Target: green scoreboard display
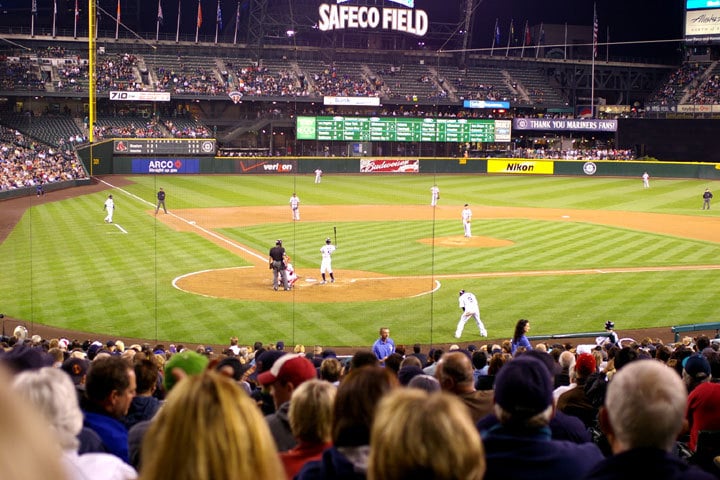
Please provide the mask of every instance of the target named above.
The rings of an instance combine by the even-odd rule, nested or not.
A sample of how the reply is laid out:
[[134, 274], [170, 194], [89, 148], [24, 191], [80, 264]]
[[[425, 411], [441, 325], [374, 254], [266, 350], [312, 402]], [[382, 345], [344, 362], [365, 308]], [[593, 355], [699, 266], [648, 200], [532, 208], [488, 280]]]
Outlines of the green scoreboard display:
[[298, 116], [296, 136], [298, 140], [346, 141], [430, 142], [511, 142], [511, 120], [440, 118], [370, 117], [320, 116], [316, 117]]

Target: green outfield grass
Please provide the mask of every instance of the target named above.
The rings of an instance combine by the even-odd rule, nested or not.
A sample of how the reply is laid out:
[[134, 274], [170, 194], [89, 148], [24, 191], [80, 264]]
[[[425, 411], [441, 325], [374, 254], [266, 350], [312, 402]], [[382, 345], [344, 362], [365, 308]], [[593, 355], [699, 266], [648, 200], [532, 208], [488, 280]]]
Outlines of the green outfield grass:
[[[168, 191], [168, 209], [238, 206], [285, 206], [294, 190], [306, 205], [387, 205], [428, 205], [431, 184], [439, 183], [442, 206], [471, 204], [475, 215], [473, 234], [512, 240], [512, 246], [497, 248], [448, 248], [423, 244], [415, 240], [461, 234], [459, 220], [413, 221], [269, 223], [241, 228], [226, 228], [217, 233], [265, 253], [275, 238], [283, 238], [298, 268], [318, 268], [320, 243], [337, 226], [339, 248], [332, 263], [336, 269], [362, 270], [398, 276], [458, 274], [720, 264], [720, 244], [584, 223], [513, 219], [482, 219], [482, 205], [632, 211], [715, 217], [718, 210], [701, 212], [701, 192], [713, 183], [700, 180], [651, 179], [652, 189], [642, 189], [641, 179], [490, 176], [371, 175], [325, 176], [321, 185], [313, 184], [314, 176], [142, 176], [130, 177], [134, 184], [111, 190], [116, 200], [116, 225], [103, 224], [102, 205], [108, 191], [32, 207], [0, 247], [2, 314], [52, 326], [98, 333], [110, 337], [135, 337], [168, 341], [223, 344], [234, 334], [247, 344], [256, 341], [350, 346], [371, 345], [380, 326], [389, 326], [396, 343], [450, 343], [459, 314], [457, 292], [461, 287], [477, 294], [483, 318], [492, 338], [509, 337], [518, 318], [530, 318], [534, 335], [601, 330], [605, 320], [615, 320], [618, 330], [711, 321], [720, 309], [720, 299], [715, 293], [720, 270], [652, 271], [583, 275], [489, 276], [443, 279], [435, 294], [400, 300], [353, 303], [288, 303], [238, 301], [208, 298], [179, 291], [170, 284], [174, 278], [193, 271], [249, 265], [243, 259], [193, 233], [177, 232], [147, 214], [159, 186]], [[468, 322], [462, 341], [479, 340], [474, 324]]]

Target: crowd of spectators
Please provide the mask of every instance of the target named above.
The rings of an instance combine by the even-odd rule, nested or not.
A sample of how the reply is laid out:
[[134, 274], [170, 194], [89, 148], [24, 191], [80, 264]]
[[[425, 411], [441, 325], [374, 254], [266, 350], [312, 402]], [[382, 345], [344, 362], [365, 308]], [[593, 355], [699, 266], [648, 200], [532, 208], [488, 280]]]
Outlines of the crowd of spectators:
[[511, 156], [515, 158], [548, 159], [571, 160], [633, 160], [637, 158], [634, 150], [630, 149], [598, 148], [582, 148], [566, 150], [562, 150], [549, 148], [519, 148], [511, 151]]
[[0, 127], [0, 191], [37, 187], [50, 183], [87, 178], [87, 174], [80, 160], [73, 150], [53, 148], [27, 139], [19, 132]]
[[177, 70], [170, 67], [161, 66], [157, 68], [157, 72], [156, 91], [167, 91], [176, 94], [212, 95], [211, 96], [223, 95], [228, 91], [227, 87], [215, 71], [201, 66], [186, 66], [181, 62]]
[[348, 73], [343, 73], [339, 72], [335, 65], [331, 64], [318, 72], [311, 72], [313, 85], [315, 90], [319, 96], [332, 96], [361, 97], [378, 96], [379, 92], [375, 90], [374, 85], [360, 76], [353, 76]]
[[700, 63], [683, 63], [675, 72], [674, 71], [660, 89], [651, 96], [647, 103], [649, 104], [672, 105], [676, 103], [685, 88], [701, 76], [706, 67]]
[[[273, 74], [268, 67], [251, 65], [237, 68], [234, 69], [235, 81], [234, 89], [246, 95], [257, 96], [298, 96], [303, 97], [308, 95], [307, 85], [304, 78], [299, 78], [286, 68]], [[227, 64], [228, 68], [233, 68], [233, 64]]]
[[[282, 341], [244, 345], [234, 336], [225, 347], [146, 344], [127, 345], [121, 340], [43, 338], [19, 324], [9, 337], [0, 338], [0, 374], [13, 376], [10, 391], [34, 408], [33, 418], [41, 420], [58, 449], [42, 450], [43, 461], [61, 460], [57, 468], [72, 474], [86, 474], [101, 465], [108, 478], [230, 478], [236, 475], [294, 479], [378, 479], [424, 478], [447, 479], [626, 478], [626, 472], [661, 472], [664, 478], [710, 480], [720, 469], [699, 453], [705, 448], [700, 432], [720, 429], [720, 412], [716, 407], [720, 394], [720, 352], [705, 334], [668, 345], [657, 339], [619, 339], [613, 329], [594, 344], [535, 343], [516, 348], [513, 354], [510, 339], [478, 345], [436, 347], [424, 354], [419, 343], [410, 349], [385, 339], [389, 350], [358, 349], [343, 357], [323, 347], [287, 346]], [[0, 443], [26, 438], [21, 433], [2, 429]]]
[[691, 88], [689, 97], [685, 103], [697, 105], [712, 105], [720, 103], [720, 75], [714, 73], [704, 80], [700, 85], [695, 88]]
[[132, 54], [126, 53], [124, 54], [110, 55], [100, 57], [96, 65], [96, 87], [99, 92], [106, 92], [111, 90], [126, 91], [137, 91], [142, 90], [143, 86], [135, 71], [138, 67], [138, 60], [136, 56]]
[[114, 123], [110, 125], [95, 125], [94, 135], [97, 140], [115, 138], [162, 138], [166, 136], [166, 132], [160, 127], [157, 119], [153, 118], [141, 123], [133, 121], [118, 123]]

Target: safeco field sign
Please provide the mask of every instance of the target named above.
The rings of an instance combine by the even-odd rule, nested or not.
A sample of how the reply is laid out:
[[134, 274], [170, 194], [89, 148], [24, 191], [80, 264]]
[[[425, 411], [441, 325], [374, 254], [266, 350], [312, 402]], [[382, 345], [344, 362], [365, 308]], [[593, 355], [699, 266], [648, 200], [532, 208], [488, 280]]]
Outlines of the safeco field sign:
[[414, 0], [386, 0], [409, 8], [395, 8], [358, 5], [343, 5], [349, 0], [337, 0], [335, 4], [321, 4], [319, 8], [319, 17], [318, 28], [322, 31], [328, 31], [342, 29], [375, 29], [392, 30], [422, 36], [427, 33], [429, 23], [427, 14], [424, 10], [414, 9]]

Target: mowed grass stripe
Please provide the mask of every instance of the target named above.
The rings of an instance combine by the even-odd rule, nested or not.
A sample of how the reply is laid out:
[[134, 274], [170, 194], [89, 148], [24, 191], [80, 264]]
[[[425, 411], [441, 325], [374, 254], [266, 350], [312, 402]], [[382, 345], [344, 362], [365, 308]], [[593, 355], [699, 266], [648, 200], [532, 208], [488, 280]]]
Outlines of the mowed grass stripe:
[[[480, 213], [483, 205], [598, 208], [714, 216], [716, 211], [700, 212], [700, 192], [714, 182], [651, 179], [652, 189], [643, 190], [639, 179], [564, 178], [507, 176], [357, 175], [328, 175], [318, 187], [309, 176], [221, 176], [135, 176], [139, 183], [122, 187], [144, 199], [140, 202], [117, 189], [35, 207], [0, 247], [4, 276], [0, 278], [0, 288], [11, 293], [2, 313], [49, 324], [111, 334], [224, 344], [232, 334], [248, 335], [244, 341], [262, 340], [343, 345], [371, 345], [380, 324], [389, 325], [397, 342], [449, 342], [458, 317], [457, 290], [465, 287], [479, 294], [484, 320], [492, 325], [491, 335], [510, 335], [517, 318], [532, 318], [534, 333], [597, 330], [610, 313], [629, 328], [711, 319], [720, 306], [714, 292], [719, 272], [661, 272], [509, 278], [472, 278], [442, 279], [442, 288], [431, 297], [355, 304], [285, 304], [204, 298], [177, 291], [169, 285], [173, 277], [190, 271], [247, 264], [237, 255], [194, 234], [174, 231], [148, 215], [160, 185], [168, 192], [168, 209], [247, 205], [285, 205], [295, 189], [305, 204], [379, 204], [392, 208], [399, 203], [422, 204], [429, 202], [429, 188], [436, 179], [441, 189], [441, 204], [458, 206], [467, 201]], [[416, 241], [425, 237], [462, 235], [459, 220], [432, 222], [431, 211], [426, 222], [338, 222], [339, 248], [334, 266], [398, 275], [418, 275], [425, 271], [446, 274], [486, 271], [593, 268], [602, 256], [607, 266], [716, 264], [718, 247], [714, 244], [593, 225], [513, 219], [476, 221], [474, 234], [513, 240], [515, 246], [489, 249], [432, 247]], [[297, 266], [319, 267], [319, 249], [335, 224], [303, 222], [228, 229], [264, 254], [278, 236], [290, 240]], [[117, 199], [116, 222], [128, 230], [128, 236], [103, 223], [102, 203], [110, 191]]]

